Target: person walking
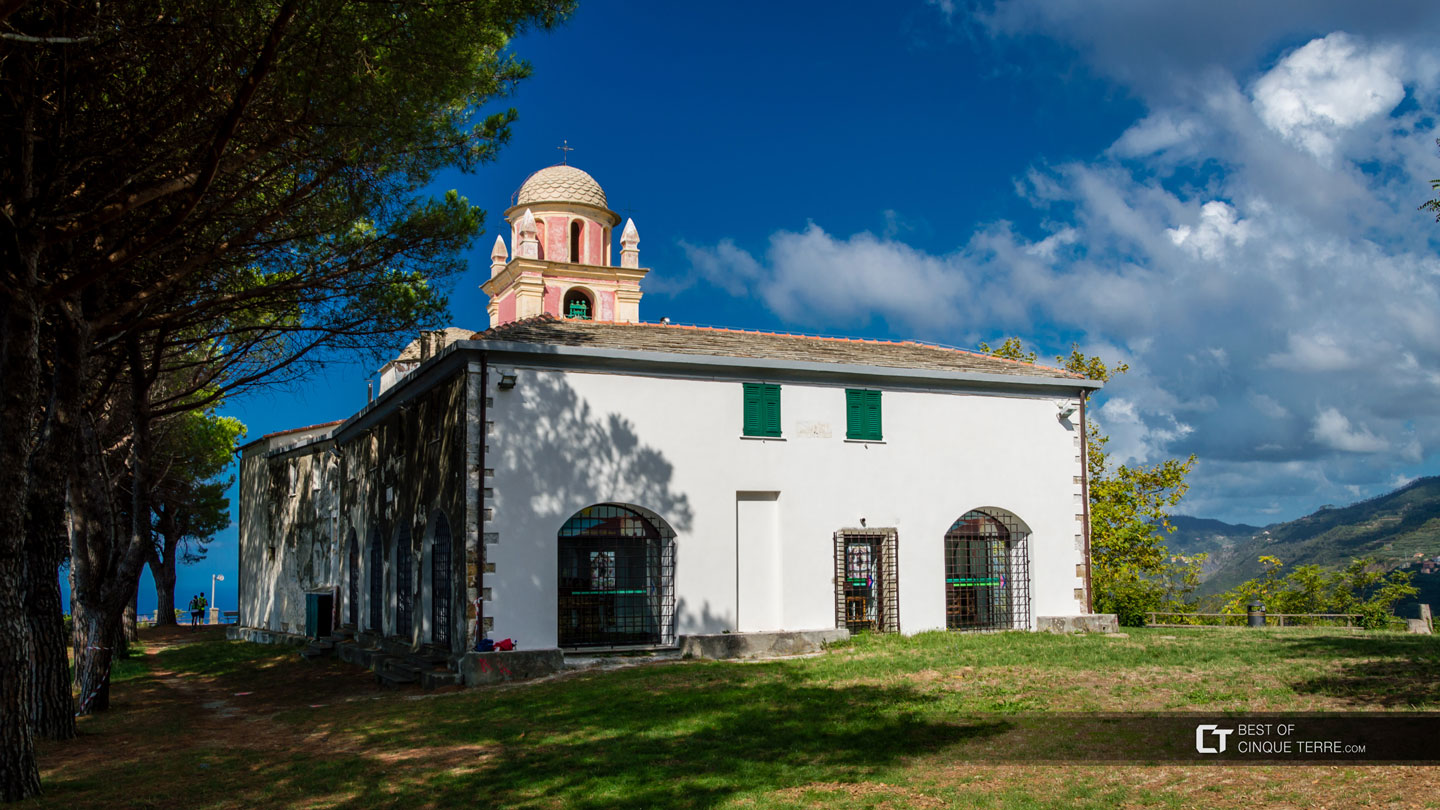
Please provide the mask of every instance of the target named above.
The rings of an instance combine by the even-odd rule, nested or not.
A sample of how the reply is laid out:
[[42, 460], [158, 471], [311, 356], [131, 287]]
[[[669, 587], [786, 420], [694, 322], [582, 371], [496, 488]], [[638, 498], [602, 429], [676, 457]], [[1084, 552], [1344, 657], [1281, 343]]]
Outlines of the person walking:
[[196, 594], [192, 598], [189, 603], [188, 607], [191, 619], [190, 624], [193, 627], [198, 625], [199, 620], [201, 613], [199, 606], [200, 595]]
[[196, 611], [197, 621], [198, 625], [203, 625], [207, 624], [206, 612], [208, 607], [208, 598], [202, 593], [197, 595], [198, 603], [198, 610]]

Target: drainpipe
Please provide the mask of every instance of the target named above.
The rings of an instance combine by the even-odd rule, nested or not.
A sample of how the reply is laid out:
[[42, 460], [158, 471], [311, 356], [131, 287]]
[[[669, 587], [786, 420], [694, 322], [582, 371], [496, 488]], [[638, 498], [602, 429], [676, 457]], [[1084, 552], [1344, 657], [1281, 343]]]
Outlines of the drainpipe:
[[1088, 426], [1086, 420], [1086, 406], [1088, 391], [1081, 390], [1079, 406], [1080, 426], [1082, 509], [1083, 536], [1085, 567], [1084, 583], [1085, 591], [1085, 610], [1087, 614], [1093, 613], [1093, 601], [1091, 569], [1092, 565], [1091, 552], [1091, 532], [1088, 487]]
[[475, 575], [476, 613], [475, 638], [466, 652], [472, 651], [479, 640], [485, 637], [484, 622], [484, 574], [488, 555], [485, 540], [485, 470], [487, 466], [488, 432], [488, 415], [487, 410], [488, 388], [488, 353], [481, 352], [481, 394], [479, 400], [480, 413], [479, 428], [480, 432], [479, 469], [480, 486], [477, 488], [478, 494], [477, 510], [478, 542], [477, 566]]

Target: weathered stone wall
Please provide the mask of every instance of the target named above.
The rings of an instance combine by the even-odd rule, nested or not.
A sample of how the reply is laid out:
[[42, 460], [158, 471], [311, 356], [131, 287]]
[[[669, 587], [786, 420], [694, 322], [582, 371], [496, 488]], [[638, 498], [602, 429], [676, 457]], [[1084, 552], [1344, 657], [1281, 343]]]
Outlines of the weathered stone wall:
[[[402, 641], [417, 646], [435, 641], [430, 592], [435, 543], [443, 522], [449, 528], [451, 555], [449, 645], [455, 651], [464, 650], [467, 576], [465, 532], [467, 518], [466, 441], [466, 376], [463, 369], [425, 392], [409, 392], [403, 382], [393, 393], [400, 404], [374, 426], [355, 436], [345, 436], [340, 448], [340, 541], [335, 558], [340, 590], [340, 624], [355, 631], [396, 637], [400, 589], [406, 589], [411, 598], [411, 629]], [[397, 547], [407, 533], [411, 560], [410, 581], [398, 582]], [[378, 572], [381, 579], [378, 625], [373, 619], [372, 575]], [[356, 598], [351, 610], [352, 576]], [[379, 546], [378, 565], [372, 549]]]

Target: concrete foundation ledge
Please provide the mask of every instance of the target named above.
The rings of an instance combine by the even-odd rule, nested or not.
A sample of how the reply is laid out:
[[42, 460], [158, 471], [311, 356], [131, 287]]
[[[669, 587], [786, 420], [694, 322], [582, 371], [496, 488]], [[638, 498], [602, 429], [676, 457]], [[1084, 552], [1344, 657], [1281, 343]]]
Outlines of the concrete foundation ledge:
[[565, 667], [564, 655], [557, 647], [533, 650], [516, 650], [504, 652], [469, 652], [462, 656], [459, 662], [459, 672], [463, 683], [467, 686], [479, 686], [511, 681], [539, 678], [561, 672]]
[[688, 658], [722, 659], [749, 658], [803, 654], [819, 651], [824, 645], [848, 639], [850, 635], [848, 629], [832, 629], [801, 631], [783, 631], [690, 635], [678, 637], [681, 655]]
[[1115, 633], [1119, 631], [1118, 617], [1114, 614], [1083, 614], [1063, 616], [1037, 616], [1037, 631], [1061, 634], [1080, 633]]
[[302, 647], [309, 645], [313, 639], [308, 636], [265, 629], [231, 625], [226, 628], [226, 640], [268, 644], [283, 644]]

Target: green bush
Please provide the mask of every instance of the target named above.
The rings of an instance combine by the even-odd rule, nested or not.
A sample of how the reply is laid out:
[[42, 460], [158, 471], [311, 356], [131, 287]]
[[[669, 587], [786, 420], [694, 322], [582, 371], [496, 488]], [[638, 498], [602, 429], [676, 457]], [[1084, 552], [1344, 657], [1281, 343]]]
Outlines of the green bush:
[[1243, 614], [1251, 603], [1265, 604], [1267, 613], [1299, 614], [1317, 613], [1359, 614], [1359, 625], [1367, 629], [1381, 629], [1404, 626], [1394, 614], [1395, 603], [1419, 592], [1411, 583], [1412, 573], [1398, 570], [1386, 574], [1373, 558], [1354, 559], [1344, 570], [1327, 572], [1318, 565], [1300, 565], [1282, 577], [1283, 562], [1274, 556], [1263, 556], [1258, 558], [1265, 570], [1261, 576], [1243, 583], [1222, 595], [1222, 613]]

